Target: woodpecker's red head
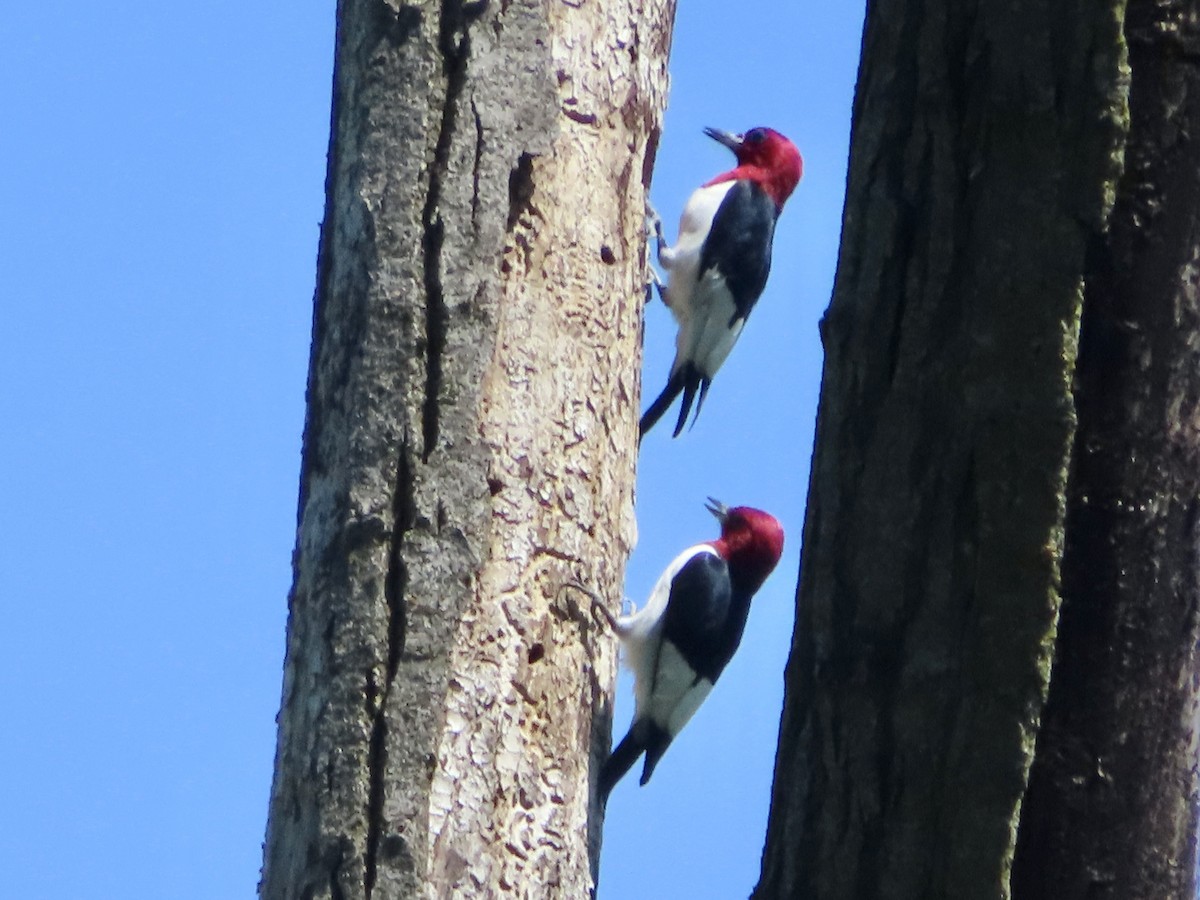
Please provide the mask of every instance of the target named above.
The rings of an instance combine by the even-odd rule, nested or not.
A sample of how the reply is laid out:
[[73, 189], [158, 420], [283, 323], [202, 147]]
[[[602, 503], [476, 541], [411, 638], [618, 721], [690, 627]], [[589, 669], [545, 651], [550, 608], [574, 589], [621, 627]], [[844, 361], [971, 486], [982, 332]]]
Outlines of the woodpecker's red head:
[[756, 591], [775, 568], [782, 554], [784, 533], [779, 521], [766, 512], [751, 507], [736, 507], [731, 509], [710, 497], [706, 507], [721, 523], [721, 537], [711, 543], [719, 555], [729, 563], [731, 569], [742, 574], [751, 592]]
[[705, 134], [727, 147], [735, 154], [738, 164], [736, 168], [713, 179], [709, 184], [740, 179], [748, 179], [757, 182], [775, 202], [776, 208], [780, 210], [801, 179], [803, 171], [802, 157], [793, 143], [781, 133], [765, 127], [755, 127], [740, 135], [736, 135], [713, 128], [704, 128]]

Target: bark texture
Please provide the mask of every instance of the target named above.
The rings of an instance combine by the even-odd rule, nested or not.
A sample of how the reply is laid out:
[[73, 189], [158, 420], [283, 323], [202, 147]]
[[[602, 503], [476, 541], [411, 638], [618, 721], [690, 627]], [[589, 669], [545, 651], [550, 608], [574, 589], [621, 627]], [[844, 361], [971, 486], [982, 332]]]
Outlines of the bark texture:
[[644, 204], [661, 122], [673, 0], [609, 3], [340, 0], [326, 210], [321, 239], [296, 553], [277, 755], [260, 891], [263, 898], [582, 897], [591, 889], [600, 825], [590, 807], [589, 764], [608, 747], [614, 656], [611, 642], [554, 597], [561, 582], [574, 575], [617, 598], [634, 532], [632, 511], [645, 257]]
[[1200, 97], [1200, 2], [1130, 0], [1126, 25], [1131, 67], [1131, 129], [1109, 239], [1093, 256], [1085, 294], [1076, 395], [1079, 422], [1070, 487], [1063, 574], [1064, 600], [1049, 698], [1023, 811], [1014, 877], [1014, 895], [1022, 900], [1153, 900], [1195, 897], [1197, 781], [1197, 674], [1200, 477]]
[[1103, 232], [1121, 162], [1126, 86], [1119, 0], [924, 0], [869, 3], [854, 114], [849, 181], [837, 280], [822, 330], [826, 357], [805, 529], [797, 618], [758, 898], [1007, 898], [1018, 817], [1048, 678], [1058, 601], [1067, 465], [1074, 425], [1071, 391], [1086, 254]]

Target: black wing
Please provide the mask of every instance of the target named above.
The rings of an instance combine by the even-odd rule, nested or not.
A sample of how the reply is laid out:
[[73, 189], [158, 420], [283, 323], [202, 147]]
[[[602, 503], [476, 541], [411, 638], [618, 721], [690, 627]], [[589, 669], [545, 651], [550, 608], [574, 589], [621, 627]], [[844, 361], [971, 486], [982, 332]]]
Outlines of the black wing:
[[732, 590], [727, 563], [718, 555], [700, 552], [683, 566], [673, 580], [664, 617], [663, 637], [673, 643], [696, 675], [714, 682], [732, 656], [740, 635], [736, 636], [731, 647], [728, 628], [732, 599]]
[[730, 323], [747, 317], [765, 287], [770, 270], [773, 235], [777, 214], [775, 204], [761, 187], [752, 181], [740, 180], [728, 191], [714, 217], [711, 230], [702, 250], [699, 270], [701, 279], [708, 270], [716, 268], [729, 287], [737, 311]]

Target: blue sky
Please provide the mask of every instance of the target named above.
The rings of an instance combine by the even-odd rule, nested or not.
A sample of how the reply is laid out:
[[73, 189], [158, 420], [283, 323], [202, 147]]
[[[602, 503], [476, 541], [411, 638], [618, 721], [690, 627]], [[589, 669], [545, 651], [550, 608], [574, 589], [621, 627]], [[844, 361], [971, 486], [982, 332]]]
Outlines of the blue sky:
[[[282, 667], [318, 224], [321, 216], [332, 56], [333, 3], [162, 5], [115, 1], [108, 4], [22, 4], [8, 11], [1, 55], [0, 264], [4, 318], [0, 333], [0, 713], [7, 737], [0, 745], [0, 848], [6, 895], [24, 898], [251, 898], [260, 864]], [[672, 91], [652, 194], [670, 233], [690, 189], [728, 166], [728, 153], [700, 133], [705, 124], [735, 130], [769, 124], [793, 138], [805, 156], [806, 175], [779, 223], [773, 277], [693, 430], [674, 442], [662, 423], [643, 445], [638, 490], [639, 545], [629, 567], [627, 594], [640, 604], [663, 566], [683, 547], [715, 534], [704, 497], [765, 508], [782, 520], [788, 535], [783, 562], [755, 602], [741, 651], [643, 790], [631, 775], [611, 796], [600, 896], [726, 898], [747, 895], [757, 875], [781, 702], [821, 357], [815, 324], [828, 301], [835, 263], [862, 4], [689, 0], [680, 4], [672, 63]], [[673, 324], [657, 300], [647, 311], [646, 397], [660, 390], [672, 356]], [[619, 738], [632, 710], [629, 678], [622, 676], [615, 726]]]

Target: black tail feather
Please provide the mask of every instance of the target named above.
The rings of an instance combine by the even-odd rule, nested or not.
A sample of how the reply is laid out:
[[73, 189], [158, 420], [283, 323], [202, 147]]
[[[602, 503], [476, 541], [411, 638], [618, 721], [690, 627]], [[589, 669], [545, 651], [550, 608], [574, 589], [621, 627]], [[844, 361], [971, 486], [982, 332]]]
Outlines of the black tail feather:
[[711, 378], [702, 378], [700, 385], [698, 398], [697, 400], [695, 414], [692, 420], [692, 428], [698, 418], [711, 383]]
[[644, 734], [645, 729], [641, 727], [641, 723], [635, 722], [622, 740], [612, 752], [602, 766], [599, 778], [598, 789], [601, 801], [605, 803], [614, 786], [630, 769], [645, 749]]
[[[685, 381], [682, 400], [678, 419], [672, 437], [678, 437], [684, 429], [696, 392], [698, 384], [698, 378], [687, 377]], [[684, 369], [690, 377], [694, 371], [690, 365], [686, 365]]]
[[640, 756], [645, 753], [644, 767], [639, 783], [642, 787], [647, 784], [655, 768], [672, 741], [667, 731], [649, 720], [642, 720], [633, 722], [628, 732], [603, 764], [598, 781], [598, 791], [602, 803], [606, 803], [611, 791], [623, 776], [629, 771]]
[[650, 722], [645, 737], [645, 760], [642, 774], [639, 784], [644, 787], [648, 782], [655, 768], [671, 742], [671, 737], [665, 730]]
[[682, 369], [673, 373], [669, 379], [666, 386], [660, 394], [642, 416], [639, 426], [639, 441], [663, 416], [683, 389], [684, 385], [683, 371]]
[[681, 366], [672, 373], [665, 388], [642, 416], [639, 427], [639, 441], [662, 417], [682, 392], [683, 398], [673, 437], [678, 437], [684, 428], [698, 388], [699, 388], [699, 402], [696, 407], [697, 417], [711, 380], [703, 377], [693, 363], [689, 362]]

